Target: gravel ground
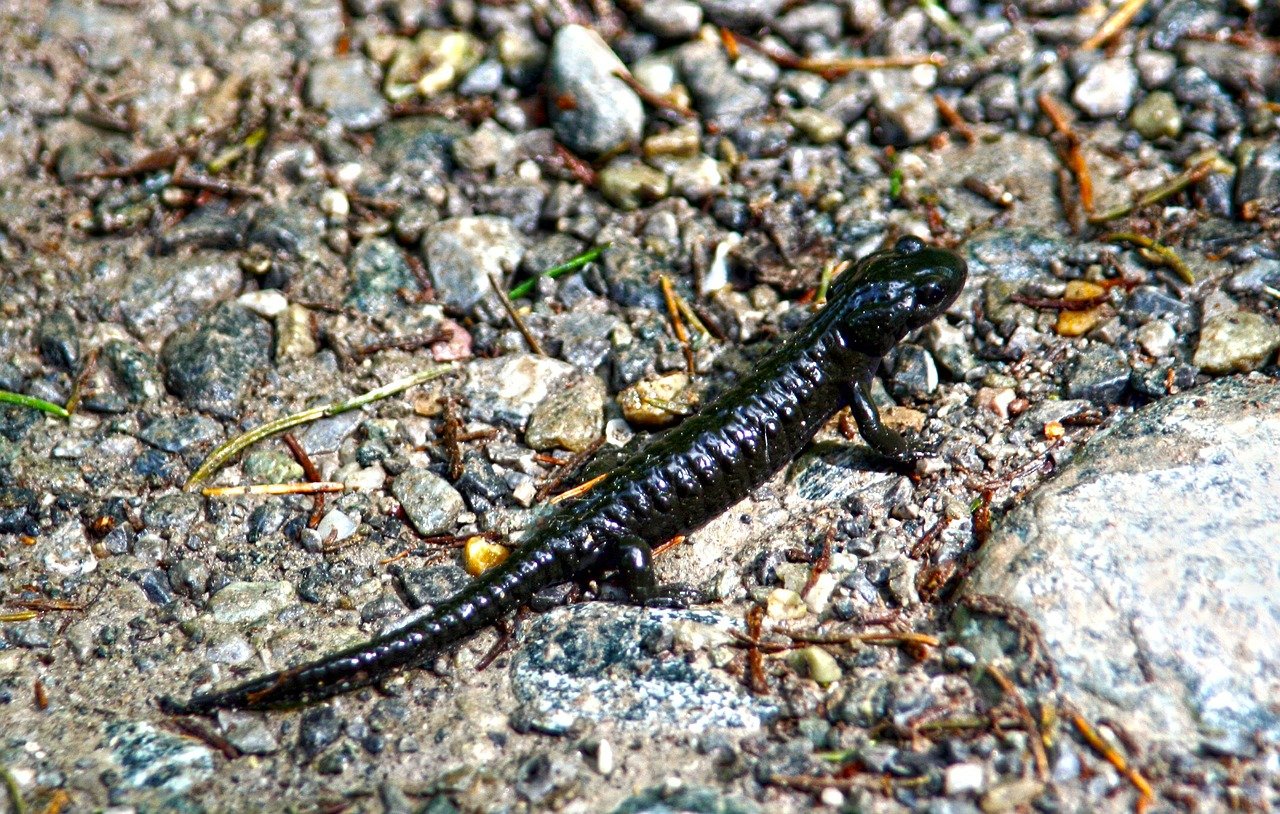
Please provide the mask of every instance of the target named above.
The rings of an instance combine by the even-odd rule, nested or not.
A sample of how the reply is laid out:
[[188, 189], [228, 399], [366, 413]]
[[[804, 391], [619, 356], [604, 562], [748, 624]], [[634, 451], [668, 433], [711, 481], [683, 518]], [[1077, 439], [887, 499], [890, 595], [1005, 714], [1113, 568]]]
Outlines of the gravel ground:
[[[0, 390], [76, 407], [68, 419], [0, 403], [0, 778], [12, 811], [764, 812], [1263, 811], [1280, 804], [1280, 571], [1274, 542], [1280, 538], [1280, 9], [1250, 0], [951, 2], [281, 0], [275, 3], [0, 0]], [[659, 559], [662, 579], [699, 584], [715, 601], [686, 611], [643, 610], [558, 590], [518, 619], [381, 685], [302, 711], [175, 719], [155, 703], [316, 656], [383, 631], [468, 583], [457, 541], [515, 541], [559, 492], [722, 390], [805, 317], [824, 270], [906, 234], [953, 247], [969, 260], [970, 282], [950, 312], [893, 351], [873, 391], [887, 420], [938, 449], [909, 477], [886, 470], [832, 424], [788, 470]], [[350, 398], [442, 362], [449, 374], [361, 408], [299, 426], [253, 445], [210, 477], [219, 486], [325, 479], [348, 485], [342, 495], [209, 497], [183, 485], [219, 443], [278, 417]], [[686, 304], [687, 342], [674, 332], [662, 278]], [[515, 324], [493, 289], [518, 291]]]

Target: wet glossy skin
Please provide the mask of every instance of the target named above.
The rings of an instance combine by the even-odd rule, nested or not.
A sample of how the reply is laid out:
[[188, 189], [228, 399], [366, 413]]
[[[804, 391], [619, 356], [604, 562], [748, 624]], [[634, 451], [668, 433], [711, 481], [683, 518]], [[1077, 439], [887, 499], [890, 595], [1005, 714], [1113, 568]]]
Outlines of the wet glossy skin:
[[701, 526], [746, 496], [802, 451], [819, 428], [840, 409], [848, 405], [862, 435], [875, 451], [898, 464], [911, 464], [923, 455], [882, 424], [869, 396], [869, 385], [883, 355], [907, 334], [938, 317], [957, 296], [966, 278], [965, 262], [952, 252], [928, 247], [916, 238], [903, 238], [892, 249], [867, 256], [832, 284], [825, 307], [762, 361], [754, 372], [709, 406], [612, 471], [609, 477], [576, 502], [568, 503], [532, 531], [518, 551], [425, 617], [402, 629], [326, 657], [180, 703], [166, 697], [161, 704], [170, 712], [205, 713], [218, 708], [262, 709], [301, 706], [362, 687], [427, 658], [518, 610], [536, 592], [559, 582], [615, 572], [636, 602], [681, 604], [690, 597], [680, 590], [666, 591], [656, 583], [650, 563], [651, 547]]

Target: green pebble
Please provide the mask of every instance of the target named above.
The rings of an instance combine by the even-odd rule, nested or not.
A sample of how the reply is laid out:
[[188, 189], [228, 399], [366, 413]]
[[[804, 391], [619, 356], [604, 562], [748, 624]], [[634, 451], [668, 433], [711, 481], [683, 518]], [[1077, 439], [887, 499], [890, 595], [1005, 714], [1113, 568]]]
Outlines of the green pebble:
[[1182, 120], [1175, 99], [1170, 93], [1163, 91], [1156, 91], [1149, 94], [1133, 110], [1130, 117], [1130, 124], [1145, 139], [1153, 141], [1162, 137], [1176, 138], [1181, 134]]

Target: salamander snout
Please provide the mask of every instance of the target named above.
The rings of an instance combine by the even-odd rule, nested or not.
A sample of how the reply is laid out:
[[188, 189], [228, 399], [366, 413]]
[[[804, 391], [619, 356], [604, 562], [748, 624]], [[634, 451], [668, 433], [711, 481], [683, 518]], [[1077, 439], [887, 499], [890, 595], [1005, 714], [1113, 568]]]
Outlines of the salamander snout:
[[907, 236], [898, 240], [893, 248], [874, 253], [862, 259], [857, 266], [838, 278], [829, 295], [828, 306], [838, 312], [835, 320], [848, 345], [873, 355], [881, 354], [909, 332], [928, 323], [944, 312], [960, 293], [967, 277], [966, 262], [957, 254], [949, 250], [930, 246], [915, 236]]

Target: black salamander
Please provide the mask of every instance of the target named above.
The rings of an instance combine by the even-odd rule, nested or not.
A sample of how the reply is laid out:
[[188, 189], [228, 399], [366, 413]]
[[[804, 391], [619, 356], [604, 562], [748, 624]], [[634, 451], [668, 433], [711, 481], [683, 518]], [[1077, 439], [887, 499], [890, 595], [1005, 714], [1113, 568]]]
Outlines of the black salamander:
[[889, 249], [869, 255], [833, 282], [825, 307], [758, 364], [757, 369], [713, 403], [622, 464], [582, 497], [563, 506], [537, 526], [513, 555], [413, 624], [328, 656], [181, 702], [165, 697], [161, 706], [173, 713], [204, 714], [219, 708], [267, 709], [303, 706], [370, 684], [423, 660], [515, 612], [537, 592], [554, 584], [613, 572], [635, 602], [680, 604], [688, 594], [657, 585], [651, 564], [651, 547], [703, 525], [760, 486], [803, 450], [819, 428], [841, 408], [848, 406], [863, 437], [874, 450], [896, 464], [911, 465], [926, 454], [910, 448], [898, 434], [881, 423], [868, 388], [882, 358], [903, 336], [937, 318], [958, 295], [966, 278], [965, 262], [952, 252], [930, 247], [908, 236]]

